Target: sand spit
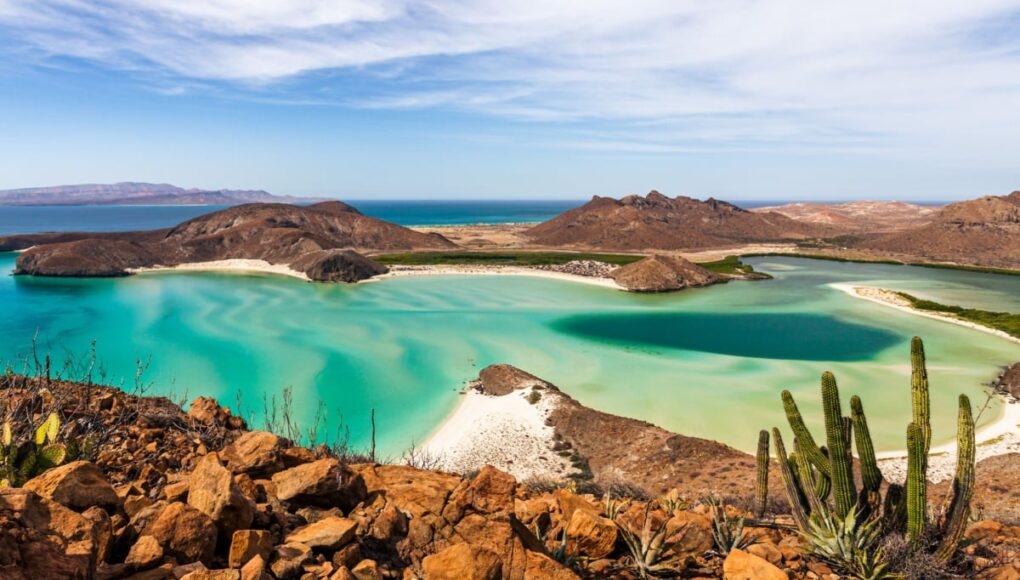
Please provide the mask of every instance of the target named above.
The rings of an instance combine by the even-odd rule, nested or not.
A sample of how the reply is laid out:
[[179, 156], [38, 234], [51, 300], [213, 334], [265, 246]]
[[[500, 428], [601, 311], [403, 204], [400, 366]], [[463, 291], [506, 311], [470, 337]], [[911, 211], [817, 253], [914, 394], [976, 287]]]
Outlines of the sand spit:
[[439, 469], [465, 474], [487, 463], [524, 481], [533, 478], [550, 478], [561, 480], [572, 471], [571, 464], [554, 451], [554, 429], [546, 424], [546, 419], [558, 403], [558, 396], [543, 396], [533, 404], [529, 400], [530, 390], [521, 390], [499, 396], [485, 394], [480, 391], [477, 383], [472, 383], [461, 394], [462, 399], [454, 411], [421, 447], [422, 452], [435, 461]]
[[161, 266], [133, 269], [129, 271], [134, 274], [177, 272], [210, 272], [233, 273], [259, 273], [281, 275], [300, 279], [306, 281], [311, 281], [304, 273], [296, 271], [284, 264], [272, 264], [264, 260], [252, 259], [227, 259], [223, 260], [179, 264], [175, 266]]
[[950, 323], [991, 334], [1019, 344], [1020, 339], [1002, 331], [986, 326], [957, 318], [947, 313], [935, 313], [914, 308], [903, 298], [893, 291], [876, 287], [862, 286], [857, 286], [849, 284], [833, 283], [828, 286], [844, 292], [851, 296], [886, 306], [915, 315]]
[[592, 276], [583, 276], [561, 272], [514, 266], [482, 265], [437, 265], [403, 266], [391, 266], [389, 273], [374, 277], [370, 281], [388, 278], [410, 276], [477, 275], [488, 276], [495, 275], [528, 276], [581, 283], [619, 290], [627, 290], [612, 279]]
[[[979, 430], [976, 435], [977, 446], [977, 462], [991, 457], [1020, 451], [1020, 404], [1010, 396], [1002, 396], [1003, 414], [997, 421]], [[880, 288], [847, 284], [830, 284], [829, 286], [844, 292], [849, 295], [908, 313], [962, 326], [975, 330], [992, 334], [1010, 341], [1020, 343], [1017, 338], [998, 330], [948, 315], [924, 311], [912, 307], [907, 300], [890, 290]], [[929, 463], [929, 478], [935, 483], [953, 478], [956, 462], [956, 441], [931, 448]], [[882, 470], [887, 479], [900, 482], [906, 479], [906, 450], [878, 454]], [[980, 405], [980, 401], [971, 401], [975, 405]]]

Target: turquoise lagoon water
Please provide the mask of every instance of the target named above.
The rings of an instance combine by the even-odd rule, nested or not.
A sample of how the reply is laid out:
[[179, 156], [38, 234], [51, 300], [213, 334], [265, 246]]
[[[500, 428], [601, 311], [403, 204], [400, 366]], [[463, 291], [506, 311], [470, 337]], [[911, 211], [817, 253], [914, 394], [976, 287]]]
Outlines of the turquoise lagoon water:
[[[56, 361], [83, 356], [94, 338], [108, 380], [132, 386], [137, 360], [152, 357], [145, 378], [154, 394], [210, 395], [233, 407], [238, 396], [246, 409], [260, 416], [263, 398], [292, 386], [298, 419], [309, 420], [319, 400], [332, 412], [341, 411], [355, 443], [367, 442], [369, 409], [376, 408], [380, 448], [391, 455], [426, 437], [455, 406], [461, 386], [487, 364], [509, 362], [553, 382], [580, 401], [601, 410], [643, 419], [682, 433], [717, 439], [745, 450], [753, 448], [759, 428], [784, 424], [778, 393], [785, 387], [795, 392], [807, 417], [819, 417], [818, 377], [823, 370], [834, 370], [845, 395], [861, 394], [880, 449], [901, 448], [909, 412], [909, 337], [924, 336], [929, 354], [935, 438], [942, 442], [954, 437], [956, 395], [963, 392], [982, 402], [982, 385], [993, 379], [1000, 366], [1020, 359], [1020, 345], [984, 333], [915, 316], [850, 297], [827, 286], [833, 282], [858, 282], [905, 290], [944, 301], [1017, 310], [1020, 278], [910, 267], [837, 263], [793, 258], [755, 258], [749, 262], [777, 277], [772, 281], [742, 282], [666, 295], [636, 295], [582, 284], [537, 278], [481, 276], [399, 278], [352, 286], [308, 283], [274, 276], [196, 273], [152, 274], [112, 280], [40, 279], [0, 275], [0, 355], [17, 369], [30, 351], [32, 335], [38, 330], [41, 350], [51, 351]], [[0, 271], [10, 272], [16, 255], [0, 253]], [[985, 424], [1001, 413], [995, 402], [981, 417]]]

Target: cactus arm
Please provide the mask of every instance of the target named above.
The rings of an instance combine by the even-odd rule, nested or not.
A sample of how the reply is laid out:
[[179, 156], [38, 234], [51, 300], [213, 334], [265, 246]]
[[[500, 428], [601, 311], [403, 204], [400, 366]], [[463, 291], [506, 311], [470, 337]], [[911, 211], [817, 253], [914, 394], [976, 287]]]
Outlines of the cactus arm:
[[794, 445], [796, 452], [796, 463], [799, 473], [799, 478], [802, 484], [804, 494], [810, 506], [811, 515], [817, 518], [821, 518], [826, 517], [828, 511], [824, 503], [820, 499], [814, 481], [815, 477], [810, 463], [804, 453], [803, 454], [798, 440], [794, 438]]
[[970, 402], [967, 396], [959, 395], [959, 406], [957, 444], [958, 448], [956, 472], [953, 483], [953, 493], [943, 527], [943, 538], [935, 555], [943, 561], [948, 561], [956, 551], [963, 536], [970, 514], [970, 503], [973, 495], [975, 460], [976, 460], [975, 427]]
[[768, 486], [769, 464], [770, 460], [769, 451], [769, 434], [767, 430], [760, 430], [756, 459], [757, 467], [756, 496], [756, 506], [755, 515], [759, 519], [763, 518], [766, 510], [768, 495]]
[[906, 485], [907, 523], [907, 533], [909, 541], [916, 545], [920, 542], [925, 531], [927, 515], [927, 502], [926, 458], [923, 429], [915, 423], [911, 423], [907, 428], [908, 469]]
[[876, 455], [866, 418], [860, 398], [855, 395], [851, 398], [851, 417], [854, 428], [854, 437], [861, 467], [862, 483], [865, 491], [877, 493], [880, 489], [883, 477], [877, 463]]
[[[817, 497], [824, 503], [827, 502], [832, 490], [831, 479], [827, 475], [816, 469], [815, 472], [816, 479], [814, 481], [817, 493]], [[828, 451], [826, 447], [822, 447], [821, 451], [826, 458], [827, 463], [828, 461]]]
[[931, 435], [929, 382], [926, 367], [926, 358], [922, 340], [915, 336], [911, 342], [911, 379], [912, 411], [913, 423], [917, 424], [921, 430], [925, 460], [925, 467], [927, 467], [927, 455], [930, 448]]
[[894, 483], [890, 483], [886, 492], [883, 505], [882, 517], [884, 530], [894, 533], [902, 533], [907, 520], [905, 490], [902, 485]]
[[783, 390], [782, 397], [785, 411], [795, 438], [801, 441], [802, 450], [808, 454], [808, 458], [815, 467], [827, 476], [830, 475], [830, 469], [829, 460], [824, 456], [807, 427], [792, 395], [789, 390]]
[[791, 463], [785, 449], [779, 429], [773, 428], [773, 437], [776, 448], [777, 458], [780, 468], [791, 513], [798, 527], [802, 532], [806, 532], [810, 529], [808, 521], [807, 511], [803, 499], [801, 489], [792, 469]]
[[849, 457], [848, 434], [844, 424], [835, 377], [829, 371], [822, 374], [822, 395], [825, 425], [832, 483], [835, 497], [836, 513], [840, 519], [845, 518], [855, 504], [855, 498]]

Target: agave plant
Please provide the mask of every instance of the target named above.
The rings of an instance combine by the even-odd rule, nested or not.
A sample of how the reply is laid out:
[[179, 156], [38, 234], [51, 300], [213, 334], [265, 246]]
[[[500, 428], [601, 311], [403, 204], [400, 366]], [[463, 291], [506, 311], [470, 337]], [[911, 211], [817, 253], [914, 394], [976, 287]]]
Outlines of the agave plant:
[[18, 487], [30, 479], [54, 467], [61, 465], [68, 459], [69, 454], [66, 446], [56, 441], [60, 427], [60, 421], [55, 412], [50, 414], [35, 430], [33, 439], [19, 444], [14, 441], [13, 430], [10, 421], [4, 422], [0, 436], [0, 487]]
[[734, 549], [742, 550], [753, 544], [757, 543], [758, 537], [745, 533], [744, 518], [730, 519], [724, 503], [709, 495], [703, 501], [710, 507], [712, 518], [712, 526], [711, 531], [716, 553], [722, 556], [726, 556]]
[[[651, 502], [645, 506], [640, 532], [636, 532], [629, 526], [619, 522], [617, 517], [612, 518], [615, 523], [628, 551], [630, 560], [634, 569], [641, 579], [665, 575], [675, 575], [677, 566], [668, 549], [675, 543], [681, 540], [686, 532], [686, 525], [680, 529], [676, 536], [670, 541], [670, 535], [667, 529], [668, 518], [663, 518], [659, 525], [653, 525], [655, 518], [651, 517]], [[619, 516], [621, 510], [613, 510], [614, 516]]]
[[825, 563], [842, 576], [865, 580], [877, 580], [899, 578], [888, 570], [883, 551], [879, 545], [882, 530], [878, 517], [864, 518], [855, 506], [842, 519], [825, 512], [811, 517], [808, 530], [801, 533], [808, 542], [808, 552]]

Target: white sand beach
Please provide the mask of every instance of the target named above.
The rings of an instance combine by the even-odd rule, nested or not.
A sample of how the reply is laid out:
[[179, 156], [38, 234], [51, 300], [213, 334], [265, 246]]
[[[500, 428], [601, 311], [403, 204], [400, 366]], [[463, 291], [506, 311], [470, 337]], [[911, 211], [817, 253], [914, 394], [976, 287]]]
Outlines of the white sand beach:
[[[1020, 451], [1020, 403], [1007, 396], [993, 395], [1002, 398], [1003, 412], [999, 419], [976, 432], [977, 461], [995, 456]], [[1020, 343], [1019, 339], [999, 330], [946, 315], [914, 309], [905, 299], [890, 290], [874, 287], [837, 283], [828, 285], [853, 297], [862, 299], [908, 313], [962, 326], [975, 330], [992, 334], [1010, 341]], [[935, 483], [952, 478], [955, 470], [956, 460], [956, 441], [931, 448], [929, 462], [929, 478]], [[903, 482], [906, 476], [906, 450], [878, 454], [881, 468], [886, 478], [892, 481]], [[972, 406], [980, 406], [982, 401], [972, 401]], [[974, 408], [976, 414], [980, 409]]]
[[309, 281], [309, 279], [304, 273], [293, 270], [288, 265], [280, 264], [272, 264], [264, 260], [250, 259], [229, 259], [213, 261], [180, 264], [175, 266], [160, 266], [128, 270], [133, 274], [153, 273], [182, 272], [259, 273], [281, 275]]
[[411, 276], [480, 275], [489, 276], [493, 275], [526, 276], [551, 279], [581, 283], [619, 290], [627, 290], [611, 278], [579, 275], [517, 266], [479, 265], [436, 265], [402, 266], [391, 266], [389, 273], [374, 277], [364, 282], [369, 282], [389, 278]]
[[482, 393], [470, 385], [461, 395], [462, 399], [452, 413], [420, 448], [437, 462], [440, 469], [464, 474], [488, 464], [510, 473], [522, 481], [533, 478], [564, 478], [572, 469], [570, 463], [553, 451], [553, 428], [545, 424], [546, 417], [556, 403], [559, 396], [546, 390], [534, 405], [527, 400], [531, 392], [528, 388], [500, 396], [493, 396]]

